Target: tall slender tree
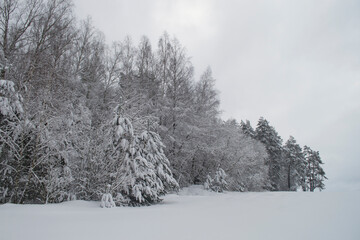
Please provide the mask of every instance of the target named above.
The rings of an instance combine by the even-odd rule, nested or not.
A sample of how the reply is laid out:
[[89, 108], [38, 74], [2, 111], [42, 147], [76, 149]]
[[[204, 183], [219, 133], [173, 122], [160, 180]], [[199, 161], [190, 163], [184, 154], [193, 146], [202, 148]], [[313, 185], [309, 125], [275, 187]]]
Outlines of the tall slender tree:
[[293, 136], [290, 136], [286, 143], [285, 142], [284, 151], [284, 165], [287, 185], [286, 190], [291, 191], [295, 191], [298, 187], [302, 187], [302, 179], [304, 178], [305, 170], [305, 158], [301, 148], [297, 143]]
[[274, 128], [274, 127], [270, 126], [268, 121], [262, 117], [261, 117], [258, 122], [255, 134], [256, 139], [263, 143], [265, 146], [269, 155], [266, 163], [269, 167], [269, 176], [271, 181], [272, 189], [270, 189], [276, 191], [280, 190], [281, 180], [282, 157], [282, 140]]
[[306, 146], [304, 146], [304, 153], [306, 161], [305, 173], [305, 177], [304, 179], [305, 185], [303, 188], [304, 190], [308, 190], [312, 192], [317, 188], [321, 191], [321, 190], [325, 189], [325, 187], [324, 182], [327, 178], [323, 169], [321, 166], [323, 163], [320, 157], [319, 151], [315, 151], [310, 148], [311, 147]]

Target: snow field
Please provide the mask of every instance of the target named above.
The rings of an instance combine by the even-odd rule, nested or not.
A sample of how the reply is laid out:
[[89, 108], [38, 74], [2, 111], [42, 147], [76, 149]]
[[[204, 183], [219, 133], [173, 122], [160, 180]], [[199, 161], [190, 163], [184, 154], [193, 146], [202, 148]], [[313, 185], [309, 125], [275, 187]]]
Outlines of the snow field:
[[343, 193], [329, 192], [306, 193], [302, 192], [286, 192], [240, 193], [228, 192], [219, 194], [203, 191], [198, 187], [194, 186], [183, 190], [178, 194], [167, 195], [162, 203], [148, 207], [136, 207], [100, 208], [99, 202], [72, 201], [60, 204], [38, 205], [22, 205], [6, 204], [0, 206], [0, 239], [9, 240], [32, 239], [36, 240], [79, 239], [93, 240], [106, 239], [115, 239], [138, 240], [142, 239], [171, 240], [188, 240], [237, 239], [334, 239], [360, 239], [360, 192]]

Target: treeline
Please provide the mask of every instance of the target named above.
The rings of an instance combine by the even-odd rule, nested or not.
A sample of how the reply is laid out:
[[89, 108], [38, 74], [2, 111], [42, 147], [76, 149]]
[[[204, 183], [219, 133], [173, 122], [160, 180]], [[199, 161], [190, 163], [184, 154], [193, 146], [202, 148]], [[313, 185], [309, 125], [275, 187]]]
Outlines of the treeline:
[[283, 146], [281, 138], [274, 127], [270, 126], [268, 121], [261, 117], [258, 122], [255, 131], [252, 127], [249, 121], [245, 122], [241, 121], [241, 128], [246, 135], [259, 141], [264, 144], [268, 156], [265, 163], [269, 168], [270, 187], [269, 190], [276, 191], [295, 191], [301, 187], [303, 191], [313, 191], [317, 188], [322, 191], [325, 187], [324, 182], [326, 178], [325, 173], [321, 166], [323, 164], [318, 151], [314, 151], [310, 147], [306, 146], [302, 149], [293, 136], [290, 136]]
[[199, 79], [195, 82], [193, 66], [185, 49], [176, 38], [171, 38], [166, 32], [161, 36], [154, 51], [148, 38], [143, 36], [136, 46], [129, 37], [110, 46], [106, 44], [102, 33], [94, 28], [89, 19], [78, 22], [74, 16], [72, 2], [67, 0], [5, 0], [0, 3], [0, 71], [0, 202], [29, 203], [59, 202], [71, 199], [99, 200], [105, 192], [112, 194], [117, 204], [133, 205], [150, 204], [159, 201], [162, 194], [190, 184], [201, 184], [205, 182], [208, 174], [215, 173], [221, 168], [226, 173], [227, 189], [235, 191], [293, 190], [301, 187], [305, 190], [323, 189], [324, 173], [319, 153], [305, 146], [303, 151], [292, 137], [283, 145], [279, 136], [266, 120], [261, 118], [256, 129], [252, 129], [249, 122], [239, 124], [234, 120], [222, 121], [219, 117], [219, 99], [211, 69], [206, 69]]

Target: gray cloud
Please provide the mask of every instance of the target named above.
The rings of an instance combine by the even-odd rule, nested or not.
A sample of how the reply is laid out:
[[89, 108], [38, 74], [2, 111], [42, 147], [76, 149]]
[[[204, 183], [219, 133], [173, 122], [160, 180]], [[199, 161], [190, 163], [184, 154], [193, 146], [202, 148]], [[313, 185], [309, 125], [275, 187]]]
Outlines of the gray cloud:
[[266, 117], [285, 139], [292, 134], [301, 145], [306, 144], [320, 151], [329, 180], [326, 185], [329, 190], [360, 189], [360, 175], [357, 171], [360, 167], [359, 141], [360, 137], [360, 1], [343, 0], [317, 1], [309, 0], [299, 1], [277, 0], [272, 1], [260, 0], [233, 1], [199, 0], [155, 1], [137, 0], [100, 1], [92, 0], [75, 0], [76, 12], [82, 18], [91, 14], [95, 26], [104, 32], [109, 41], [121, 40], [128, 34], [136, 41], [143, 35], [147, 35], [154, 45], [164, 30], [177, 37], [188, 50], [196, 69], [196, 78], [210, 64], [217, 79], [217, 86], [221, 93], [221, 99], [224, 118], [249, 119], [255, 125], [260, 116]]

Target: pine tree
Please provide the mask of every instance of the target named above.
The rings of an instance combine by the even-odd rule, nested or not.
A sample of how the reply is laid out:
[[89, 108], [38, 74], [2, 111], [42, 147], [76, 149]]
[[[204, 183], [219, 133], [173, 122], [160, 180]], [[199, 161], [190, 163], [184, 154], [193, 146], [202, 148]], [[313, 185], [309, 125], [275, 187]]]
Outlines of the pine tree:
[[246, 120], [246, 123], [241, 120], [240, 125], [242, 130], [244, 134], [252, 138], [256, 137], [255, 136], [255, 131], [251, 125], [250, 121], [248, 120]]
[[282, 157], [282, 140], [281, 138], [273, 127], [269, 125], [268, 121], [262, 117], [258, 121], [257, 129], [256, 127], [255, 135], [256, 139], [263, 143], [267, 150], [269, 156], [266, 163], [269, 167], [269, 177], [271, 181], [272, 189], [270, 189], [276, 191], [280, 190], [281, 180]]
[[301, 148], [296, 142], [295, 138], [291, 136], [290, 137], [285, 144], [284, 149], [284, 161], [287, 183], [287, 190], [294, 191], [298, 188], [302, 186], [302, 180], [305, 172], [305, 158]]
[[304, 146], [304, 153], [306, 161], [305, 176], [304, 181], [305, 185], [302, 190], [310, 190], [312, 193], [317, 187], [320, 191], [324, 189], [325, 189], [324, 180], [327, 179], [327, 178], [323, 169], [321, 166], [323, 163], [321, 160], [320, 156], [318, 151], [313, 151], [310, 147], [306, 146]]

